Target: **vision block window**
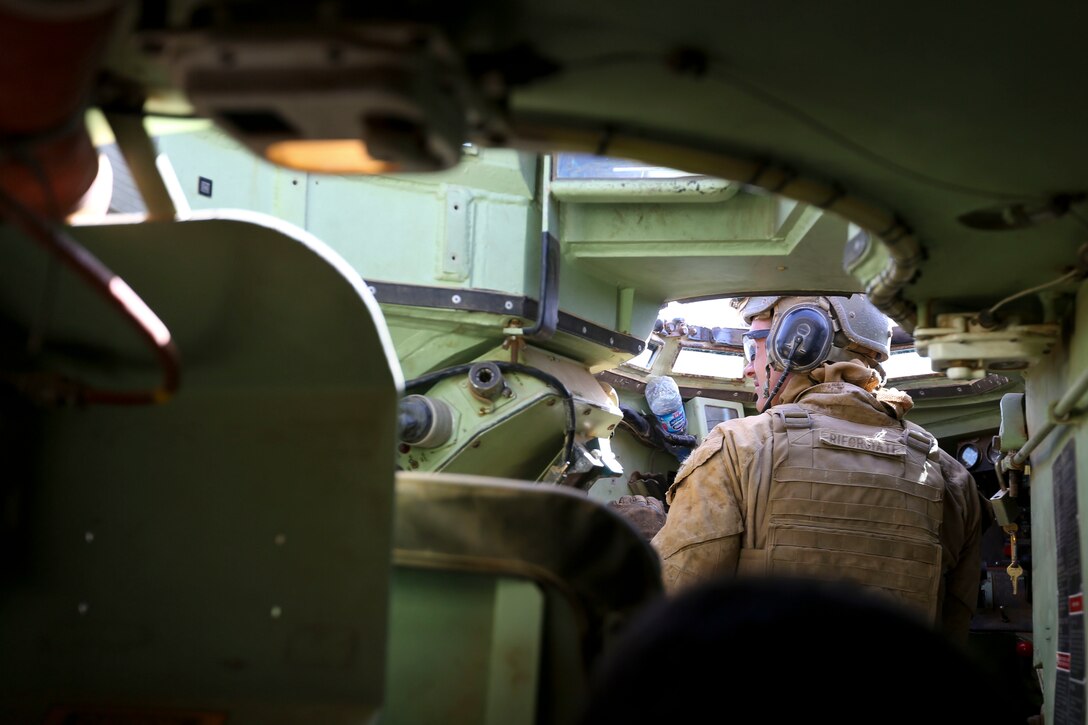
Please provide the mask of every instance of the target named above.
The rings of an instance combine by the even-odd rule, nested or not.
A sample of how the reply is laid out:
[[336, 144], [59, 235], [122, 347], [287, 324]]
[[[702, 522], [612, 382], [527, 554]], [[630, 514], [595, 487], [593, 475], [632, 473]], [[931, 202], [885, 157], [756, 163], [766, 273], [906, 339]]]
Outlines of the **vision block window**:
[[742, 379], [745, 362], [743, 356], [711, 351], [685, 349], [680, 351], [672, 367], [672, 371], [677, 374], [694, 375], [737, 380]]
[[704, 408], [704, 414], [708, 430], [712, 430], [717, 425], [728, 420], [732, 420], [739, 417], [737, 410], [733, 408], [708, 404]]

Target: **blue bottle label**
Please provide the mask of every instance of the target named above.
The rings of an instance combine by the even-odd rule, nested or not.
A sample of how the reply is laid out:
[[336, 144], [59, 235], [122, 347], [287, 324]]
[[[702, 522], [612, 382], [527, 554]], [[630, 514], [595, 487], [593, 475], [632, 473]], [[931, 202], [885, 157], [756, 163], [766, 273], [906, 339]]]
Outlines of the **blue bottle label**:
[[659, 424], [664, 432], [679, 435], [685, 434], [686, 428], [686, 418], [683, 406], [670, 413], [663, 415], [658, 415]]

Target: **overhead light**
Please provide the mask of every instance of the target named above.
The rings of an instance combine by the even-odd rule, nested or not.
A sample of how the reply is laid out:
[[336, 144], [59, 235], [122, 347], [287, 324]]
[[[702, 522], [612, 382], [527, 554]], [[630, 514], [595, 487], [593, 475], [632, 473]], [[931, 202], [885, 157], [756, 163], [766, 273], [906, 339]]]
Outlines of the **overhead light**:
[[305, 171], [343, 174], [436, 171], [458, 164], [471, 129], [480, 134], [490, 128], [492, 116], [484, 113], [458, 56], [436, 29], [402, 24], [370, 24], [333, 33], [316, 29], [310, 34], [257, 33], [250, 28], [195, 39], [183, 34], [160, 37], [166, 59], [197, 113], [209, 118], [256, 153], [274, 163]]
[[298, 139], [275, 142], [265, 148], [264, 155], [267, 160], [278, 165], [300, 170], [321, 173], [348, 174], [380, 174], [396, 172], [401, 169], [398, 164], [373, 158], [368, 152], [366, 144], [359, 140], [346, 139], [336, 140], [320, 140]]

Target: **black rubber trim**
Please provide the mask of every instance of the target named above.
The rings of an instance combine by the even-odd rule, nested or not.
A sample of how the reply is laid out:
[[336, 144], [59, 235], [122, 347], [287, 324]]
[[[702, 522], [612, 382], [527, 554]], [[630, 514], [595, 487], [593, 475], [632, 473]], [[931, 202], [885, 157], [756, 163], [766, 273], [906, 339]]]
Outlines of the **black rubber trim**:
[[526, 339], [539, 341], [551, 338], [558, 328], [559, 298], [559, 241], [548, 232], [542, 232], [542, 252], [539, 297], [540, 317], [532, 327], [524, 329], [523, 334]]
[[993, 374], [979, 380], [952, 385], [913, 388], [899, 387], [916, 400], [923, 400], [944, 399], [973, 396], [992, 391], [1007, 385], [1011, 380], [1004, 376]]

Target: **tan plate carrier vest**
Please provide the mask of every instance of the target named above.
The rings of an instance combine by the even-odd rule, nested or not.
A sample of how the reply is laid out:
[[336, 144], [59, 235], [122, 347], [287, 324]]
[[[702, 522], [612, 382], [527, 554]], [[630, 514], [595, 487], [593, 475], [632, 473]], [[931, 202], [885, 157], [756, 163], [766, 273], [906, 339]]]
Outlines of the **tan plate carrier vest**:
[[740, 559], [738, 574], [766, 573], [812, 577], [828, 580], [848, 579], [888, 595], [922, 613], [930, 622], [937, 622], [942, 572], [942, 547], [940, 541], [944, 486], [936, 440], [919, 426], [903, 421], [903, 429], [862, 424], [807, 411], [796, 403], [773, 407], [773, 439], [770, 453], [774, 465], [764, 465], [755, 505], [765, 523], [761, 531], [748, 530]]

